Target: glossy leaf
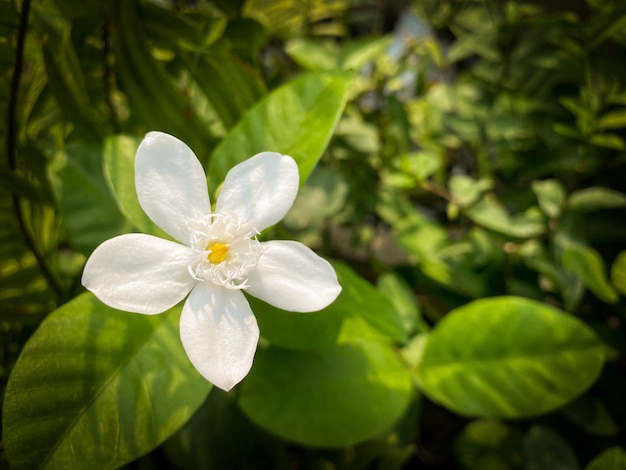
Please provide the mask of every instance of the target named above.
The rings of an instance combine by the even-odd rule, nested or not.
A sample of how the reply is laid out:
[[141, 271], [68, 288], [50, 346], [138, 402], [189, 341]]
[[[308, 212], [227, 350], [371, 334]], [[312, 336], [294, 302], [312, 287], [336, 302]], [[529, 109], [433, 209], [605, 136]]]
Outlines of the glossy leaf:
[[302, 313], [286, 312], [252, 297], [249, 300], [258, 322], [262, 336], [276, 346], [297, 349], [313, 349], [362, 338], [372, 340], [387, 342], [402, 342], [406, 339], [401, 316], [387, 297], [378, 291], [346, 265], [337, 262], [333, 262], [342, 290], [338, 298], [326, 308], [318, 312]]
[[240, 389], [239, 402], [243, 410], [256, 424], [285, 439], [307, 445], [332, 447], [350, 445], [373, 437], [389, 429], [407, 408], [413, 392], [409, 373], [389, 346], [365, 341], [355, 342], [307, 351], [286, 350], [273, 347], [259, 349], [252, 370]]
[[563, 405], [590, 386], [597, 378], [604, 360], [604, 349], [593, 332], [577, 319], [549, 306], [532, 300], [515, 297], [496, 297], [474, 301], [450, 312], [430, 333], [416, 373], [425, 393], [433, 400], [462, 415], [514, 418], [541, 414]]
[[9, 462], [14, 469], [74, 469], [115, 468], [135, 459], [154, 448], [181, 427], [202, 403], [211, 387], [196, 371], [188, 360], [182, 347], [178, 332], [179, 307], [153, 317], [117, 311], [103, 305], [89, 293], [85, 293], [50, 314], [25, 346], [7, 385], [3, 414], [3, 441]]
[[344, 72], [304, 75], [280, 87], [248, 111], [215, 150], [212, 156], [208, 173], [209, 187], [212, 191], [222, 182], [228, 170], [244, 160], [262, 151], [273, 151], [292, 156], [298, 164], [302, 185], [314, 168], [329, 142], [344, 107], [352, 74]]

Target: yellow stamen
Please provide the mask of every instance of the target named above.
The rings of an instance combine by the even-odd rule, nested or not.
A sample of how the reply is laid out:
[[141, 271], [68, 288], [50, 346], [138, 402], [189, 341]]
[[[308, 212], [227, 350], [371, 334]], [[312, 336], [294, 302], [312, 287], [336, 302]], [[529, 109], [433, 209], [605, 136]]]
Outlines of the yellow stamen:
[[214, 243], [206, 247], [209, 252], [207, 257], [210, 262], [214, 264], [218, 264], [222, 262], [226, 259], [230, 245], [221, 243]]

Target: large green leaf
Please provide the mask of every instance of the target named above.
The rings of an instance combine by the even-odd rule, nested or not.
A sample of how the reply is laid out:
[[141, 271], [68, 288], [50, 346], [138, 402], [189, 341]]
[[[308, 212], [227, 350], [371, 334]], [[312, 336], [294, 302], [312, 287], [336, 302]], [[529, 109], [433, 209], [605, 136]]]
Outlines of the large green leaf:
[[135, 137], [122, 135], [108, 137], [105, 141], [104, 151], [105, 175], [117, 201], [120, 210], [133, 226], [142, 232], [165, 238], [169, 238], [144, 212], [139, 203], [136, 191], [134, 165], [135, 155], [139, 142]]
[[402, 317], [388, 298], [359, 276], [347, 266], [337, 262], [333, 262], [342, 291], [337, 299], [329, 306], [319, 312], [297, 313], [284, 311], [253, 298], [248, 299], [257, 318], [262, 336], [277, 346], [296, 349], [315, 349], [361, 338], [386, 342], [401, 342], [406, 341]]
[[301, 183], [305, 181], [324, 151], [332, 135], [344, 107], [352, 74], [343, 72], [304, 75], [280, 87], [250, 109], [214, 151], [212, 156], [208, 173], [209, 187], [212, 192], [222, 182], [227, 172], [235, 165], [260, 152], [273, 151], [292, 156], [298, 164], [300, 173]]
[[257, 424], [285, 439], [308, 445], [321, 446], [346, 446], [373, 437], [390, 428], [406, 409], [413, 392], [409, 373], [389, 346], [365, 341], [359, 341], [316, 350], [302, 351], [287, 350], [271, 347], [259, 350], [252, 371], [242, 385], [239, 403], [246, 414]]
[[116, 468], [150, 451], [184, 424], [205, 399], [210, 386], [191, 365], [184, 352], [178, 334], [179, 307], [154, 317], [117, 311], [103, 305], [89, 293], [85, 293], [50, 314], [25, 346], [8, 382], [3, 409], [3, 440], [9, 461], [14, 469], [95, 469]]
[[542, 303], [518, 297], [496, 297], [474, 301], [450, 312], [431, 332], [425, 346], [421, 362], [416, 369], [417, 377], [429, 397], [456, 412], [465, 415], [513, 418], [535, 415], [549, 411], [563, 405], [587, 388], [596, 380], [604, 361], [605, 350], [593, 332], [577, 319]]

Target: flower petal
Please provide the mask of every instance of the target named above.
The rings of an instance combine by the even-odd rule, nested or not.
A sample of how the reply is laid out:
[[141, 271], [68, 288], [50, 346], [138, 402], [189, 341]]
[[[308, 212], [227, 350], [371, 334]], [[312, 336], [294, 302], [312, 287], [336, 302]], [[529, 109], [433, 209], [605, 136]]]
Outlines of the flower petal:
[[197, 285], [192, 291], [183, 309], [180, 321], [180, 334], [183, 346], [194, 367], [209, 381], [221, 389], [228, 391], [243, 379], [251, 368], [259, 337], [259, 328], [248, 303], [240, 290], [223, 288], [206, 282]]
[[251, 272], [248, 279], [249, 284], [248, 293], [270, 304], [282, 309], [297, 312], [309, 312], [319, 310], [327, 306], [335, 300], [341, 290], [333, 267], [325, 260], [301, 243], [293, 241], [271, 241], [262, 243], [263, 253], [260, 258], [256, 269]]
[[202, 166], [193, 152], [187, 145], [173, 136], [160, 132], [149, 132], [141, 143], [136, 153], [135, 166], [136, 189], [140, 205], [153, 222], [174, 238], [184, 244], [189, 244], [189, 232], [186, 225], [189, 220], [197, 220], [211, 213], [206, 177]]
[[230, 170], [227, 175], [216, 205], [216, 213], [227, 211], [237, 214], [241, 222], [253, 222], [256, 229], [260, 231], [275, 224], [283, 218], [291, 207], [297, 194], [299, 183], [299, 177], [297, 163], [291, 157], [272, 152], [263, 152], [237, 165]]
[[150, 314], [160, 313], [174, 306], [186, 296], [197, 281], [188, 272], [187, 263], [192, 250], [180, 244], [145, 234], [125, 234], [105, 241], [91, 254], [85, 266], [82, 278], [82, 284], [104, 303], [114, 308], [137, 313]]

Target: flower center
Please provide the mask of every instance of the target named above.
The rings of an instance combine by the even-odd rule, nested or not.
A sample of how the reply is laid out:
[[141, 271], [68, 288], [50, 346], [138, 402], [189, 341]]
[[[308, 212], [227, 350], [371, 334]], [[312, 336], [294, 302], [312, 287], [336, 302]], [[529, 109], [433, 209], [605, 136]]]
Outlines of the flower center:
[[209, 244], [206, 248], [206, 251], [208, 251], [207, 259], [213, 264], [220, 264], [226, 259], [230, 245], [218, 242], [218, 243]]
[[255, 268], [262, 253], [261, 243], [255, 238], [258, 233], [251, 222], [242, 221], [234, 214], [222, 213], [209, 215], [199, 220], [189, 221], [188, 226], [190, 237], [189, 245], [194, 252], [188, 264], [188, 269], [191, 275], [199, 281], [207, 281], [231, 289], [244, 289], [248, 287], [248, 273]]

